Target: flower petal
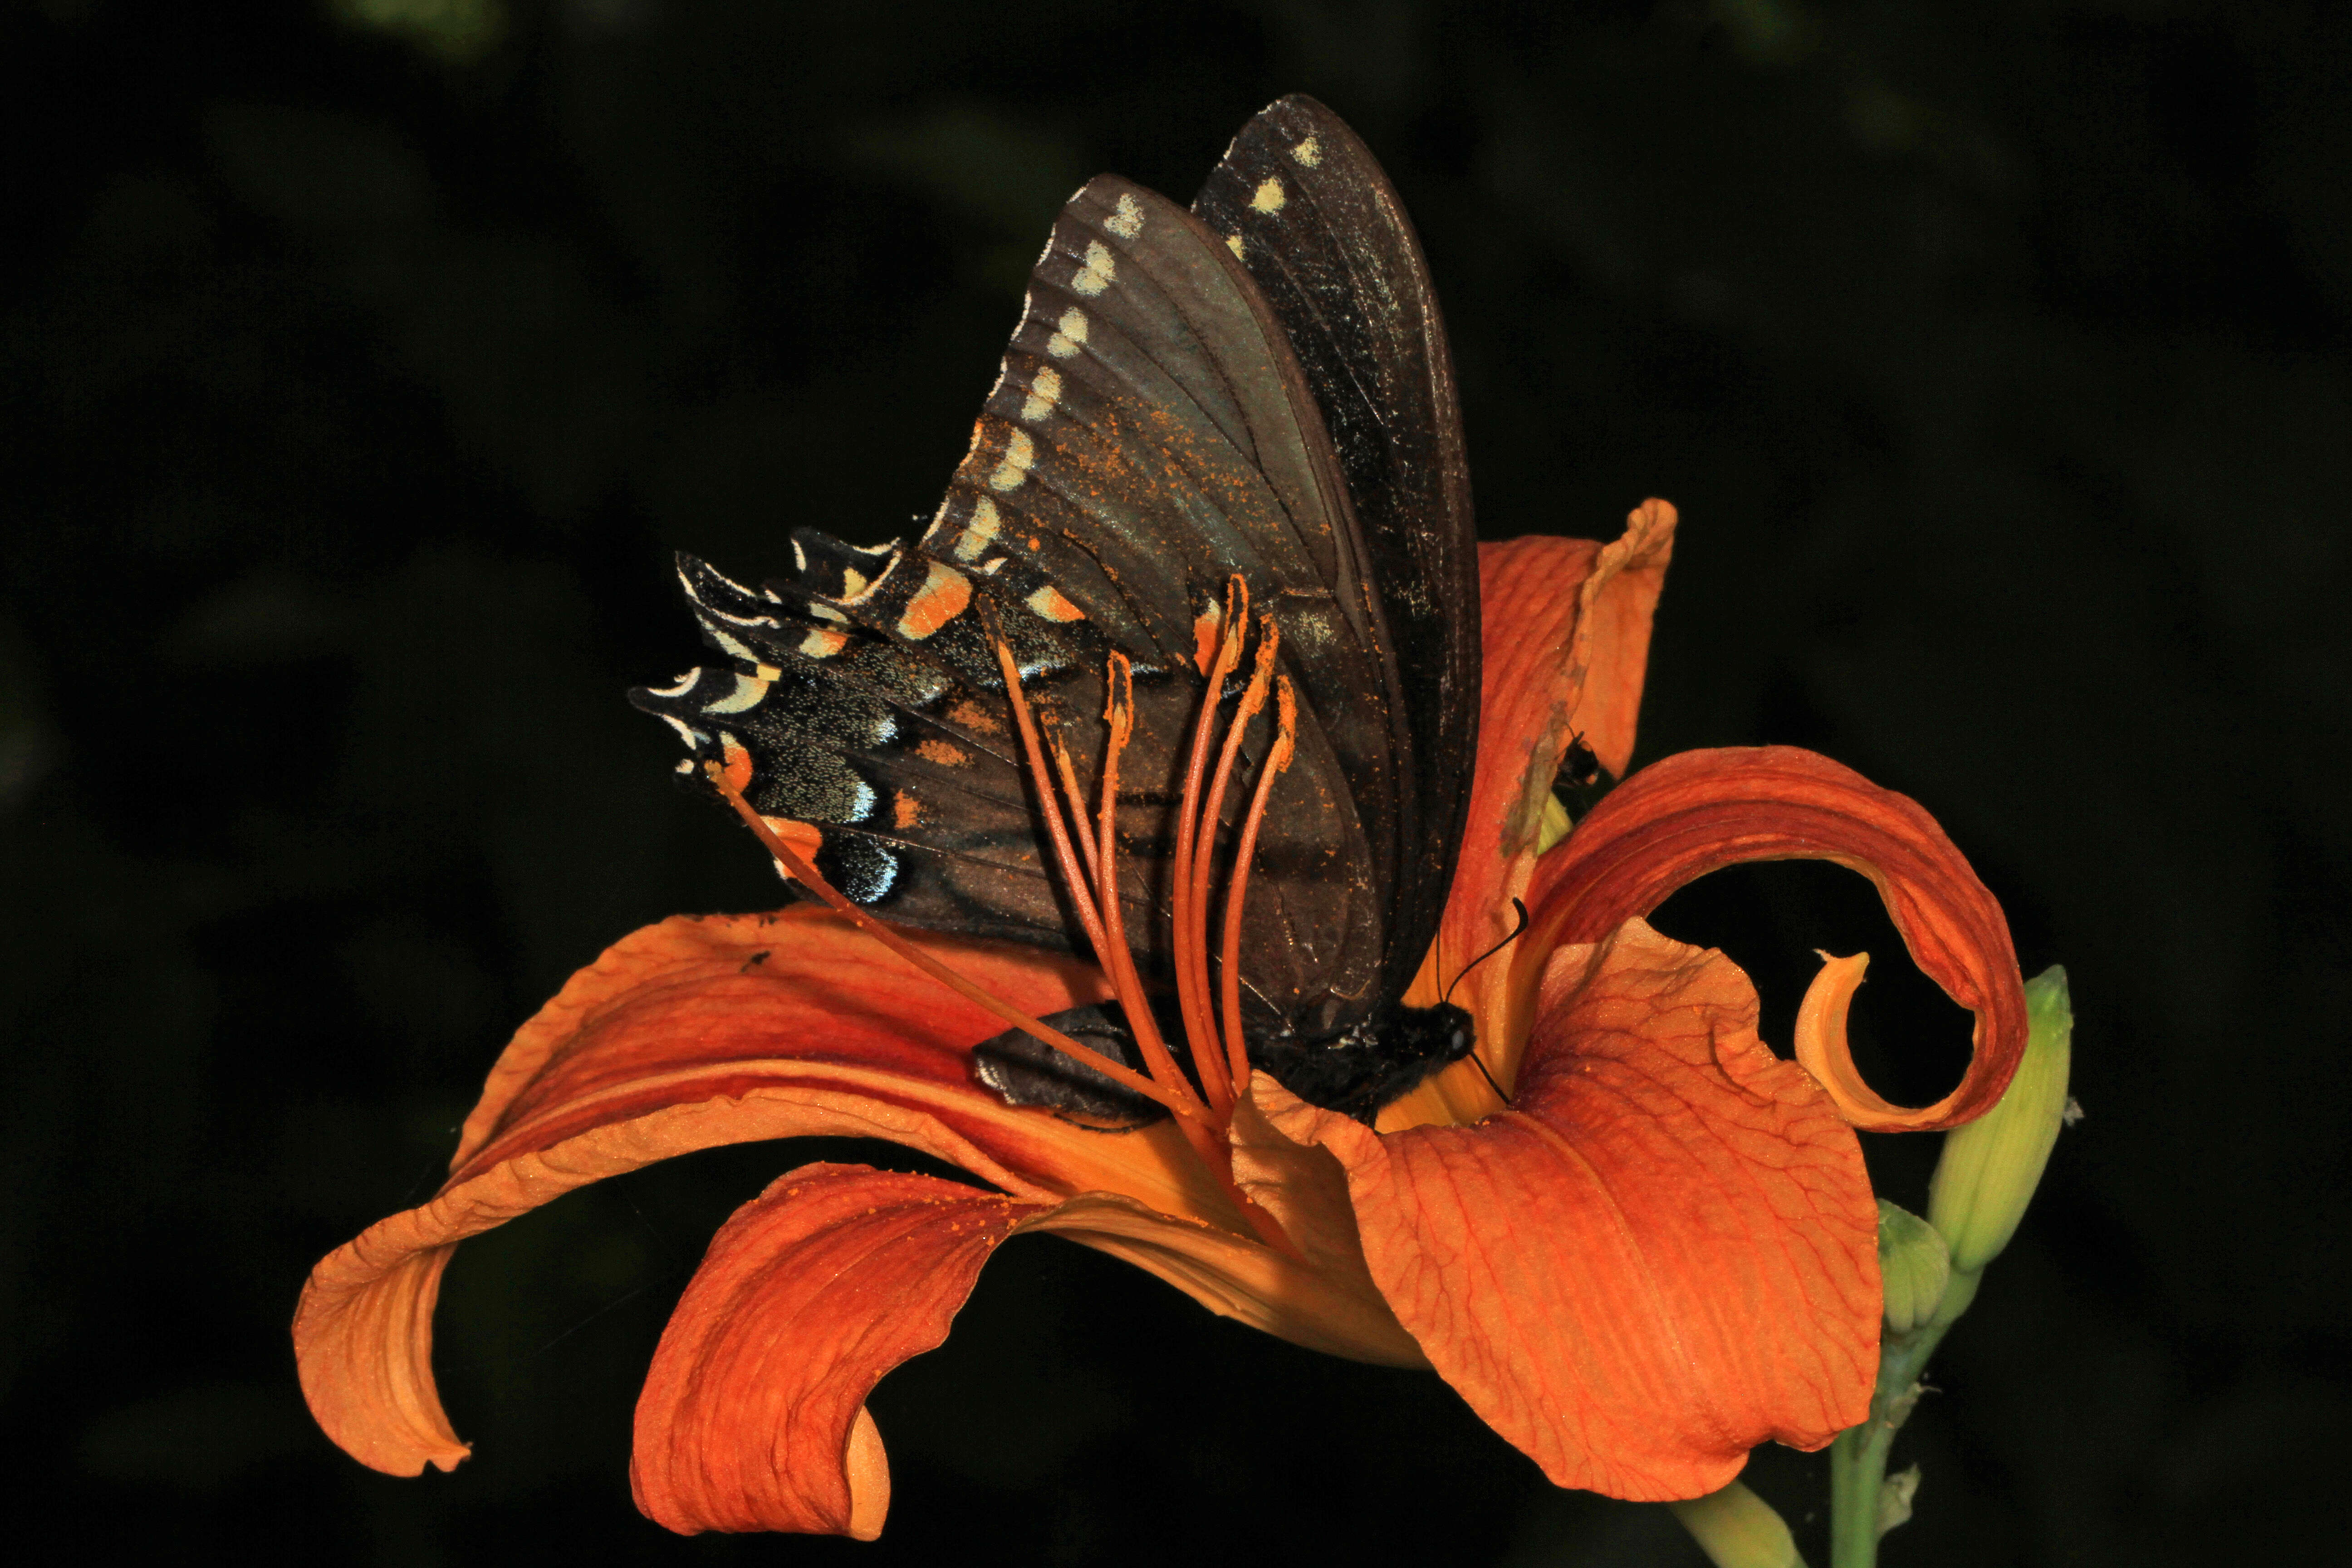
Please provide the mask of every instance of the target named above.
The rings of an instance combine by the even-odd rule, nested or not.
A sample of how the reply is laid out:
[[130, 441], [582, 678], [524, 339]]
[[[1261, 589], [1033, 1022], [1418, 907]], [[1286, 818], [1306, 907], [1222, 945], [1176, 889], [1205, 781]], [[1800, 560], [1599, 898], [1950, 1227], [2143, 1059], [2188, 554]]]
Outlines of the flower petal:
[[1605, 547], [1590, 541], [1534, 537], [1481, 545], [1482, 703], [1479, 752], [1464, 842], [1450, 898], [1446, 948], [1471, 956], [1508, 931], [1508, 900], [1519, 891], [1562, 755], [1578, 733], [1612, 773], [1623, 773], [1632, 753], [1654, 613], [1672, 550], [1677, 515], [1670, 503], [1653, 500], [1630, 514], [1625, 533]]
[[[298, 1363], [312, 1411], [330, 1436], [367, 1465], [396, 1474], [452, 1468], [467, 1454], [441, 1411], [430, 1373], [431, 1312], [450, 1246], [582, 1185], [694, 1149], [813, 1133], [887, 1138], [957, 1164], [1021, 1198], [1044, 1202], [1097, 1188], [1126, 1193], [1156, 1212], [1248, 1228], [1169, 1122], [1113, 1136], [1079, 1128], [1042, 1111], [1010, 1108], [971, 1079], [968, 1047], [1003, 1029], [995, 1017], [948, 994], [826, 911], [796, 908], [779, 916], [671, 920], [632, 934], [580, 973], [520, 1032], [493, 1073], [449, 1181], [431, 1202], [377, 1224], [314, 1268], [293, 1324]], [[932, 941], [927, 944], [1012, 1004], [1037, 1015], [1098, 998], [1101, 982], [1073, 963], [992, 945]]]
[[1354, 1273], [1327, 1270], [1314, 1250], [1295, 1258], [1217, 1226], [1160, 1215], [1120, 1194], [1094, 1192], [1072, 1198], [1024, 1227], [1054, 1232], [1132, 1264], [1178, 1289], [1209, 1310], [1314, 1351], [1377, 1364], [1419, 1368], [1428, 1364], [1358, 1261]]
[[2027, 1025], [2021, 978], [2002, 910], [1958, 849], [1922, 806], [1819, 754], [1786, 746], [1685, 752], [1650, 765], [1612, 791], [1560, 846], [1539, 861], [1526, 896], [1535, 915], [1511, 980], [1515, 1022], [1533, 1007], [1533, 977], [1526, 969], [1555, 944], [1596, 942], [1627, 918], [1648, 915], [1673, 891], [1711, 870], [1748, 861], [1811, 858], [1843, 865], [1872, 879], [1919, 969], [1976, 1016], [1973, 1057], [1961, 1083], [1941, 1101], [1915, 1110], [1893, 1106], [1861, 1086], [1840, 1031], [1825, 1046], [1823, 1085], [1850, 1121], [1872, 1131], [1933, 1130], [1959, 1125], [1990, 1110], [2005, 1089], [2023, 1051]]
[[942, 1342], [988, 1257], [1026, 1220], [1052, 1212], [1055, 1205], [1013, 1199], [926, 1176], [889, 1173], [861, 1166], [811, 1164], [786, 1174], [722, 1226], [666, 1328], [636, 1409], [632, 1484], [641, 1511], [676, 1532], [787, 1531], [876, 1538], [890, 1493], [887, 1458], [865, 1401], [880, 1376], [908, 1359]]
[[[1532, 869], [1539, 831], [1562, 756], [1580, 733], [1611, 772], [1622, 773], [1632, 754], [1653, 617], [1672, 550], [1677, 514], [1671, 504], [1653, 499], [1630, 514], [1624, 534], [1605, 547], [1591, 541], [1533, 537], [1480, 545], [1483, 694], [1478, 753], [1465, 832], [1439, 936], [1405, 1002], [1421, 1007], [1435, 1004], [1470, 963], [1508, 936], [1515, 919], [1509, 900], [1523, 894]], [[1430, 1076], [1382, 1110], [1382, 1129], [1475, 1120], [1497, 1103], [1478, 1065], [1466, 1058]], [[1476, 1016], [1481, 1039], [1501, 1039], [1505, 964], [1473, 969], [1452, 998]]]
[[[576, 974], [519, 1031], [493, 1068], [451, 1163], [453, 1178], [627, 1114], [619, 1102], [667, 1104], [714, 1095], [735, 1069], [787, 1055], [805, 1064], [838, 1064], [961, 1093], [1007, 1128], [1052, 1120], [1018, 1117], [972, 1079], [968, 1047], [1003, 1030], [1003, 1022], [947, 991], [830, 910], [804, 902], [768, 915], [672, 918], [627, 935]], [[1034, 949], [917, 936], [910, 939], [1032, 1016], [1106, 997], [1109, 990], [1094, 965]], [[1055, 1156], [1045, 1149], [1015, 1153], [1042, 1160], [1041, 1175]]]
[[1666, 940], [1635, 920], [1598, 946], [1558, 950], [1541, 990], [1534, 1038], [1513, 1109], [1479, 1124], [1378, 1134], [1262, 1082], [1257, 1092], [1278, 1127], [1332, 1151], [1345, 1169], [1372, 1276], [1432, 1362], [1487, 1423], [1536, 1460], [1554, 1483], [1646, 1501], [1701, 1496], [1727, 1483], [1752, 1446], [1768, 1438], [1812, 1448], [1865, 1417], [1876, 1365], [1879, 1301], [1874, 1204], [1854, 1134], [1809, 1077], [1760, 1044], [1754, 989], [1727, 959]]
[[[1349, 1218], [1344, 1230], [1360, 1290], [1335, 1308], [1330, 1277], [1229, 1231], [1160, 1215], [1116, 1193], [1092, 1193], [1060, 1203], [1018, 1200], [932, 1178], [816, 1163], [784, 1176], [722, 1226], [667, 1327], [637, 1408], [633, 1482], [641, 1510], [674, 1531], [789, 1530], [874, 1538], [881, 1525], [890, 1486], [882, 1442], [864, 1403], [882, 1375], [913, 1355], [940, 1344], [989, 1255], [1017, 1231], [1050, 1230], [1138, 1264], [1216, 1310], [1313, 1348], [1396, 1365], [1428, 1365], [1370, 1280]], [[1321, 1161], [1345, 1215], [1345, 1193], [1337, 1163], [1322, 1151], [1291, 1144], [1260, 1122], [1265, 1136], [1299, 1160]]]

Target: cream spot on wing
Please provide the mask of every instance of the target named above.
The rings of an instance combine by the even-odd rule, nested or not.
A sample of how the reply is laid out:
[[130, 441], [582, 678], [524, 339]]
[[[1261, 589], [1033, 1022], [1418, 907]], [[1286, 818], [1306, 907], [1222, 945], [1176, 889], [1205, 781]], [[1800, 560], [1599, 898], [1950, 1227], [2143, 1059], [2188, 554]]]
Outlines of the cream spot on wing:
[[870, 580], [862, 573], [855, 568], [845, 567], [843, 586], [838, 597], [844, 602], [855, 602], [870, 591]]
[[1024, 602], [1034, 614], [1046, 620], [1066, 623], [1086, 618], [1083, 611], [1051, 585], [1047, 584], [1028, 595]]
[[1116, 259], [1100, 241], [1089, 241], [1086, 250], [1084, 266], [1073, 278], [1071, 286], [1079, 294], [1089, 297], [1099, 296], [1116, 279]]
[[1074, 307], [1065, 311], [1057, 324], [1057, 331], [1049, 342], [1046, 352], [1053, 357], [1063, 360], [1072, 357], [1087, 340], [1088, 321], [1081, 310]]
[[1269, 176], [1257, 186], [1249, 204], [1253, 209], [1260, 213], [1270, 214], [1279, 211], [1287, 198], [1280, 179]]
[[1225, 242], [1228, 247], [1236, 258], [1243, 258], [1244, 255], [1244, 245], [1242, 236], [1235, 234], [1227, 237]]
[[662, 714], [661, 718], [674, 728], [689, 746], [698, 746], [709, 742], [709, 737], [704, 732], [695, 729], [673, 715]]
[[743, 711], [756, 705], [765, 695], [770, 687], [767, 680], [743, 675], [739, 672], [735, 676], [734, 689], [724, 698], [706, 705], [701, 711], [706, 715], [733, 714]]
[[781, 678], [782, 671], [779, 667], [763, 663], [755, 667], [755, 674], [760, 680], [771, 683]]
[[723, 651], [746, 663], [758, 663], [757, 658], [750, 647], [707, 620], [702, 625]]
[[849, 618], [840, 611], [822, 603], [812, 602], [808, 606], [809, 611], [814, 617], [843, 625], [849, 624]]
[[1034, 424], [1052, 410], [1061, 395], [1063, 383], [1059, 373], [1048, 365], [1039, 368], [1032, 382], [1031, 389], [1020, 412], [1021, 420]]
[[960, 536], [953, 552], [958, 560], [969, 563], [978, 559], [997, 537], [1001, 525], [1001, 519], [992, 500], [982, 498], [973, 507], [970, 521]]
[[1010, 433], [1003, 458], [990, 477], [989, 482], [992, 488], [1001, 492], [1013, 490], [1022, 484], [1035, 458], [1034, 442], [1026, 432], [1015, 430]]
[[979, 570], [985, 574], [992, 576], [998, 574], [1007, 563], [1008, 557], [999, 556], [981, 563]]
[[696, 604], [707, 613], [737, 626], [774, 627], [779, 624], [771, 616], [741, 616], [730, 614], [698, 599]]
[[1316, 136], [1310, 135], [1291, 149], [1291, 156], [1303, 166], [1312, 168], [1319, 164], [1321, 155], [1318, 140]]
[[1132, 194], [1122, 194], [1118, 199], [1115, 212], [1106, 222], [1105, 226], [1112, 233], [1124, 239], [1132, 239], [1139, 233], [1143, 224], [1143, 216], [1139, 203]]
[[812, 658], [825, 658], [836, 654], [850, 642], [847, 635], [839, 631], [819, 627], [809, 629], [798, 646], [798, 652]]
[[908, 602], [896, 627], [900, 635], [911, 640], [924, 640], [963, 612], [971, 601], [972, 590], [967, 577], [940, 562], [927, 561], [928, 574], [925, 584]]
[[648, 695], [662, 698], [673, 698], [684, 695], [700, 676], [701, 670], [698, 668], [678, 678], [673, 686], [667, 688], [649, 689]]

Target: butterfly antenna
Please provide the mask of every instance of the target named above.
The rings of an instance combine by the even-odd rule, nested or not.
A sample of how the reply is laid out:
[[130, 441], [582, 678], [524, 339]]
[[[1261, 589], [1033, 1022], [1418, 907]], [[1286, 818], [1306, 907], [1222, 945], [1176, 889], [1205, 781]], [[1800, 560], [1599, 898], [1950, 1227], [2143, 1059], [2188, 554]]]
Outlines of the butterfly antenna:
[[1441, 1005], [1449, 1003], [1454, 990], [1469, 973], [1515, 942], [1525, 932], [1529, 922], [1528, 910], [1520, 900], [1515, 898], [1511, 900], [1517, 913], [1517, 923], [1513, 931], [1472, 962], [1457, 973], [1442, 998]]
[[1503, 1104], [1507, 1108], [1513, 1104], [1512, 1096], [1498, 1084], [1486, 1066], [1474, 1047], [1469, 1055], [1469, 1058]]

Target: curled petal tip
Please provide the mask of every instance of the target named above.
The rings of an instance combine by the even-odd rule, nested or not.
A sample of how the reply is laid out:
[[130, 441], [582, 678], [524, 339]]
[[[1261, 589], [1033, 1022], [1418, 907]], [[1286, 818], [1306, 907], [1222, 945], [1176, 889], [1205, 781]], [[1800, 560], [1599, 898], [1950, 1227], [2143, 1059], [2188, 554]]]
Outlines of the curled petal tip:
[[1958, 1126], [1986, 1113], [2001, 1096], [2024, 1048], [2027, 1016], [2021, 980], [2002, 910], [1954, 845], [1923, 807], [1823, 756], [1790, 747], [1763, 747], [1681, 752], [1646, 767], [1615, 788], [1537, 868], [1527, 896], [1536, 924], [1513, 978], [1515, 1016], [1523, 1021], [1533, 1006], [1531, 957], [1559, 943], [1597, 941], [1626, 918], [1647, 915], [1676, 889], [1710, 871], [1744, 862], [1805, 858], [1839, 863], [1871, 878], [1917, 967], [1977, 1017], [1974, 1054], [1959, 1086], [1937, 1104], [1915, 1110], [1895, 1106], [1867, 1089], [1843, 1049], [1843, 1012], [1860, 973], [1824, 974], [1807, 1007], [1818, 1009], [1813, 1058], [1803, 1061], [1853, 1124], [1877, 1131], [1933, 1131]]
[[1852, 999], [1862, 983], [1869, 963], [1867, 952], [1840, 957], [1822, 952], [1822, 966], [1808, 987], [1799, 1010], [1794, 1037], [1795, 1058], [1820, 1085], [1849, 1123], [1868, 1131], [1892, 1131], [1922, 1113], [1892, 1105], [1867, 1087], [1852, 1058], [1847, 1027]]

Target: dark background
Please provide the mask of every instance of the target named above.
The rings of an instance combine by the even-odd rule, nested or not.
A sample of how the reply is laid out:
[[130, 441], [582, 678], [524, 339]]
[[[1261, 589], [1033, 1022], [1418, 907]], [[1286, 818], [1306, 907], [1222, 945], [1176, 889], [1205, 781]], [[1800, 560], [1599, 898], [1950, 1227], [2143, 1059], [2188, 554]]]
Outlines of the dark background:
[[[898, 1484], [882, 1542], [668, 1537], [635, 1515], [624, 1478], [631, 1400], [664, 1316], [719, 1219], [806, 1150], [722, 1150], [580, 1194], [463, 1249], [439, 1321], [444, 1388], [477, 1458], [452, 1477], [379, 1478], [329, 1447], [299, 1406], [284, 1329], [310, 1261], [427, 1191], [505, 1035], [604, 943], [666, 913], [772, 904], [775, 881], [732, 823], [669, 787], [673, 740], [619, 700], [699, 655], [665, 563], [681, 546], [750, 578], [781, 569], [791, 525], [879, 539], [928, 514], [958, 457], [1056, 204], [1089, 174], [1116, 169], [1186, 200], [1238, 125], [1284, 90], [1323, 96], [1387, 161], [1422, 228], [1454, 327], [1485, 530], [1612, 536], [1630, 504], [1664, 494], [1686, 520], [1659, 622], [1641, 753], [1770, 740], [1817, 746], [1930, 805], [2008, 906], [2025, 967], [2070, 966], [2082, 1121], [1896, 1452], [1925, 1466], [1917, 1520], [1887, 1541], [1889, 1564], [2270, 1561], [2342, 1512], [2350, 1279], [2342, 1238], [2347, 858], [2347, 450], [2352, 450], [2352, 11], [2213, 3], [1463, 6], [779, 5], [656, 0], [377, 0], [224, 6], [58, 1], [0, 12], [8, 235], [0, 259], [0, 1360], [12, 1537], [36, 1555], [429, 1563], [1098, 1562], [1696, 1563], [1664, 1512], [1553, 1491], [1433, 1379], [1322, 1360], [1212, 1319], [1157, 1282], [1052, 1238], [1019, 1241], [992, 1266], [948, 1347], [887, 1380], [875, 1400]], [[1879, 952], [1859, 1025], [1891, 1091], [1931, 1095], [1956, 1075], [1965, 1020], [1906, 969], [1864, 882], [1826, 867], [1729, 872], [1675, 900], [1658, 923], [1747, 962], [1781, 1040], [1816, 944]], [[1795, 1520], [1820, 1507], [1822, 1461], [1767, 1451], [1750, 1472]], [[1873, 1147], [1888, 1194], [1917, 1205], [1933, 1140]]]

